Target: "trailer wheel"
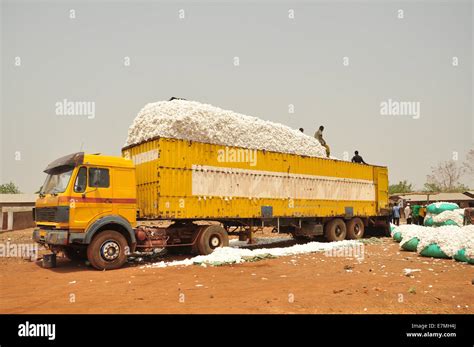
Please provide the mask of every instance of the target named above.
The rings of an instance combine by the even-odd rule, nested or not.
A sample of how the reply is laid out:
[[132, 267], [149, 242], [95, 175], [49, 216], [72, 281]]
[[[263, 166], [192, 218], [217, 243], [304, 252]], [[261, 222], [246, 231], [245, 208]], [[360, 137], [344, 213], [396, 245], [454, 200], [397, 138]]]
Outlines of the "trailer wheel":
[[364, 233], [364, 225], [361, 219], [359, 218], [354, 218], [346, 222], [347, 236], [348, 239], [359, 239], [363, 237]]
[[92, 240], [87, 249], [87, 258], [93, 267], [100, 270], [108, 270], [120, 268], [127, 260], [127, 256], [126, 252], [128, 245], [127, 241], [123, 235], [116, 231], [110, 230], [106, 230], [96, 235]]
[[218, 225], [209, 225], [202, 231], [200, 236], [197, 242], [197, 247], [200, 255], [206, 255], [212, 253], [216, 248], [221, 247], [227, 247], [229, 244], [228, 234], [226, 233], [225, 229]]
[[337, 218], [328, 222], [325, 226], [325, 236], [328, 241], [340, 241], [345, 239], [347, 231], [346, 226], [346, 225], [342, 219]]

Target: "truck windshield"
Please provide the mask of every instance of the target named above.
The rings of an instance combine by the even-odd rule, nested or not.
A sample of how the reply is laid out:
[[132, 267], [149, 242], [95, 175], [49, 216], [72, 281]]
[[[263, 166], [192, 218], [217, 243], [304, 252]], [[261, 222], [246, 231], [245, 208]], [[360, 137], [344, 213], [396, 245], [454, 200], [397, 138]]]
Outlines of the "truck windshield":
[[64, 166], [53, 170], [47, 177], [40, 192], [42, 194], [55, 194], [64, 192], [67, 187], [73, 171], [74, 167], [68, 166]]

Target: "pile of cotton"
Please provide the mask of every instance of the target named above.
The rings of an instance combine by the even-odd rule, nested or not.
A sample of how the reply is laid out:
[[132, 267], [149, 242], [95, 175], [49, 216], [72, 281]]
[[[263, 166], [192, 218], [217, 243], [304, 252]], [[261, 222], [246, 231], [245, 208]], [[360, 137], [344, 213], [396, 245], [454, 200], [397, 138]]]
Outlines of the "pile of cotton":
[[147, 104], [138, 114], [129, 129], [126, 146], [136, 144], [156, 137], [171, 138], [229, 146], [294, 154], [317, 157], [326, 157], [325, 150], [317, 140], [285, 125], [276, 123], [218, 108], [211, 105], [187, 100], [174, 99], [170, 101], [161, 101]]
[[[240, 263], [284, 256], [290, 256], [306, 254], [318, 252], [328, 252], [329, 255], [337, 255], [336, 250], [350, 250], [345, 254], [351, 254], [359, 260], [363, 255], [363, 244], [355, 240], [345, 240], [336, 242], [311, 242], [303, 244], [299, 244], [288, 247], [249, 249], [230, 247], [216, 248], [210, 255], [200, 255], [182, 260], [178, 260], [167, 262], [164, 261], [148, 265], [145, 267], [164, 267], [173, 266], [206, 265], [218, 265]], [[334, 253], [330, 252], [334, 249]]]

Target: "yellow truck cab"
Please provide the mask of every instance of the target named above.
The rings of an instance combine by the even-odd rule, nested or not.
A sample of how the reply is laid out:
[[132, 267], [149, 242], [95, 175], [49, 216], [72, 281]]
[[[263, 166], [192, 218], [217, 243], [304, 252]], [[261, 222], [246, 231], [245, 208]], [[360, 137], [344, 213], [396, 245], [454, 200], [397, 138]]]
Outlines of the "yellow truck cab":
[[36, 202], [34, 214], [37, 227], [34, 231], [33, 238], [37, 242], [45, 244], [54, 251], [63, 251], [69, 258], [82, 259], [87, 257], [95, 268], [113, 268], [121, 266], [126, 260], [126, 255], [133, 251], [136, 244], [135, 233], [137, 205], [136, 200], [135, 168], [131, 160], [118, 157], [90, 154], [80, 152], [62, 157], [50, 163], [44, 171], [48, 175], [40, 191], [40, 195]]

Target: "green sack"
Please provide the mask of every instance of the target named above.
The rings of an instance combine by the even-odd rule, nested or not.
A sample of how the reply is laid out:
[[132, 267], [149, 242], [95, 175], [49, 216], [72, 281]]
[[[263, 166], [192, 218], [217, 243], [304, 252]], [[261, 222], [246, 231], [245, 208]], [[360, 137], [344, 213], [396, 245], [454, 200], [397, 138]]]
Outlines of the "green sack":
[[457, 209], [459, 209], [459, 205], [455, 203], [433, 203], [427, 206], [427, 212], [433, 214], [438, 214], [445, 211], [451, 211]]
[[453, 225], [458, 226], [458, 224], [454, 221], [449, 219], [443, 222], [435, 222], [434, 225], [437, 226], [446, 226]]
[[466, 256], [465, 251], [465, 249], [462, 249], [458, 251], [453, 257], [456, 261], [465, 262], [474, 265], [474, 258], [470, 258]]
[[425, 218], [424, 221], [424, 226], [432, 226], [434, 225], [434, 221], [433, 221], [432, 217], [427, 217], [429, 218]]
[[402, 248], [403, 249], [407, 251], [416, 251], [417, 249], [418, 244], [420, 240], [417, 238], [415, 237], [406, 242], [401, 246]]
[[393, 239], [397, 242], [401, 242], [402, 238], [402, 236], [401, 232], [395, 232], [393, 235]]
[[420, 253], [420, 255], [427, 257], [440, 258], [450, 258], [449, 256], [444, 253], [441, 249], [438, 244], [431, 244], [423, 249]]

